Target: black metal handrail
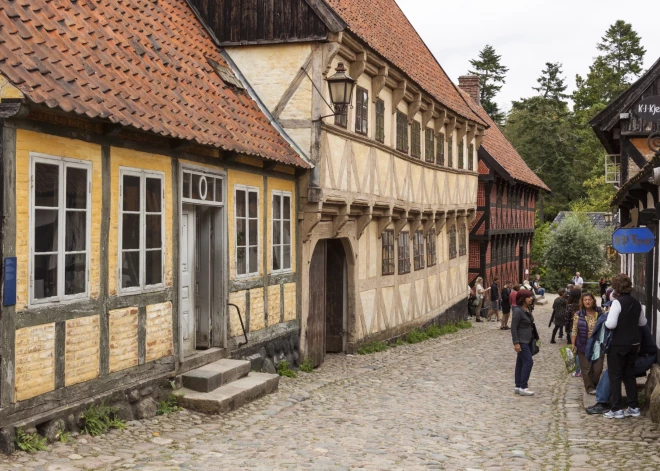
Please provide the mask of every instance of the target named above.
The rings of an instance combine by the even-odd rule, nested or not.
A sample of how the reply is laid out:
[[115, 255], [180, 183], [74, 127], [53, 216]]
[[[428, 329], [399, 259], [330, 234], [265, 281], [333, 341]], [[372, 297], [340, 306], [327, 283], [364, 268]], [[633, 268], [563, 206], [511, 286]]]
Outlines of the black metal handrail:
[[239, 343], [237, 347], [238, 349], [242, 346], [247, 344], [248, 342], [247, 334], [246, 333], [244, 323], [241, 315], [240, 308], [236, 305], [231, 303], [227, 303], [228, 306], [232, 306], [235, 307], [238, 313], [239, 318], [241, 325], [244, 337], [245, 337], [245, 342]]

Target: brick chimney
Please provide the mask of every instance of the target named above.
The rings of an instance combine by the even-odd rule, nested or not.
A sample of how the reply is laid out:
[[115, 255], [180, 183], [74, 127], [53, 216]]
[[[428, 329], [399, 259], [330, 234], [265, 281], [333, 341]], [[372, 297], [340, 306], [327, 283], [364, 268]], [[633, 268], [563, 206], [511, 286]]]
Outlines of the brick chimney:
[[474, 75], [465, 75], [459, 77], [459, 87], [471, 97], [477, 104], [481, 105], [480, 100], [480, 84], [478, 76]]

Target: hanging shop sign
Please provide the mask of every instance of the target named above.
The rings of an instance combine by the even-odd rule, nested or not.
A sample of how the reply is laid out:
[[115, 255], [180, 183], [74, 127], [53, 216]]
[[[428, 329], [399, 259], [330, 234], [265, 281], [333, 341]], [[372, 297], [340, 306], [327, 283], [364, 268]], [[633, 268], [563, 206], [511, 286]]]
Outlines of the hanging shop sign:
[[636, 228], [621, 228], [615, 231], [612, 236], [612, 245], [620, 254], [643, 253], [651, 252], [655, 245], [655, 238], [653, 233], [648, 228], [642, 227], [638, 227]]
[[643, 99], [633, 108], [636, 115], [641, 119], [648, 121], [660, 121], [660, 96], [652, 96]]

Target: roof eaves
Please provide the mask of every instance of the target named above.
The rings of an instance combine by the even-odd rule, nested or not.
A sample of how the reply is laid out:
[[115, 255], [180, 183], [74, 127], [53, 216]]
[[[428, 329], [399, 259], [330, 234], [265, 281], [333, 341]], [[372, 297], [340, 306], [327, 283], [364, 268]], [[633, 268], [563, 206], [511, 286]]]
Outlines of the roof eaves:
[[612, 198], [609, 205], [616, 206], [618, 203], [633, 186], [639, 182], [650, 177], [655, 167], [660, 166], [660, 152], [655, 154], [653, 158], [643, 167], [642, 167], [638, 173], [623, 184]]
[[316, 14], [330, 32], [337, 33], [346, 29], [347, 25], [345, 21], [323, 0], [304, 0], [308, 5]]

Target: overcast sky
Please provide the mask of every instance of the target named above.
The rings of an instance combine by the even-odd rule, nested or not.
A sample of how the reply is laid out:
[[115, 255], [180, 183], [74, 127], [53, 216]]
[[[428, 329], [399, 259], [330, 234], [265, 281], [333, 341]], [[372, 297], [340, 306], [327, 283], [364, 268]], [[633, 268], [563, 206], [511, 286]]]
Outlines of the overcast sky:
[[657, 16], [651, 0], [645, 2], [602, 0], [555, 0], [549, 3], [536, 0], [473, 0], [469, 1], [396, 0], [453, 81], [457, 83], [459, 76], [467, 73], [470, 59], [476, 58], [480, 50], [487, 44], [491, 44], [502, 57], [502, 63], [509, 68], [505, 84], [497, 98], [501, 109], [509, 110], [512, 100], [533, 95], [536, 81], [547, 62], [562, 62], [570, 92], [575, 86], [575, 74], [586, 75], [594, 57], [598, 55], [596, 45], [609, 26], [619, 19], [629, 22], [641, 37], [643, 45], [646, 49], [644, 69], [651, 66], [660, 55], [660, 30]]

